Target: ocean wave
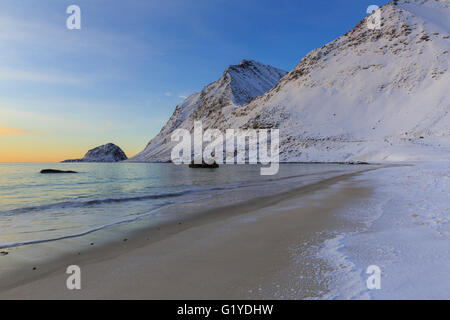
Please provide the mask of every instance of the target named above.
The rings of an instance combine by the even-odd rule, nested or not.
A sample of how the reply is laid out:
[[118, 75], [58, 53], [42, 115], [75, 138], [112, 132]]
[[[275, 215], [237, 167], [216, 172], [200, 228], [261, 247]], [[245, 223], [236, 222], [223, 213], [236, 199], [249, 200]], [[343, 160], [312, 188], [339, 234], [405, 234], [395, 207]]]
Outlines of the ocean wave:
[[[111, 198], [95, 199], [83, 201], [67, 201], [34, 206], [25, 207], [2, 211], [0, 209], [0, 215], [6, 216], [18, 214], [23, 214], [55, 209], [80, 208], [93, 207], [108, 204], [120, 203], [138, 201], [155, 200], [160, 199], [181, 197], [188, 194], [214, 191], [229, 190], [241, 187], [256, 185], [261, 185], [273, 183], [273, 182], [299, 178], [319, 174], [314, 172], [305, 174], [293, 175], [286, 177], [271, 178], [264, 181], [243, 182], [239, 182], [231, 184], [209, 186], [205, 186], [170, 192], [126, 197]], [[334, 170], [330, 170], [319, 173], [321, 174], [339, 172]]]
[[162, 206], [145, 213], [138, 215], [125, 217], [106, 224], [94, 227], [87, 230], [72, 234], [55, 237], [42, 239], [31, 240], [14, 242], [12, 243], [0, 244], [0, 249], [3, 249], [16, 247], [35, 244], [50, 242], [74, 238], [81, 237], [100, 230], [117, 225], [131, 222], [149, 215], [153, 214], [161, 209], [167, 206]]
[[110, 198], [96, 199], [84, 201], [70, 201], [60, 202], [42, 205], [19, 208], [4, 211], [0, 211], [0, 215], [4, 215], [4, 216], [49, 210], [54, 209], [80, 208], [100, 206], [101, 205], [127, 202], [151, 200], [173, 198], [180, 197], [189, 194], [212, 191], [228, 190], [238, 187], [238, 185], [234, 185], [230, 186], [223, 186], [213, 187], [195, 188], [178, 191], [162, 193], [134, 196], [126, 197]]

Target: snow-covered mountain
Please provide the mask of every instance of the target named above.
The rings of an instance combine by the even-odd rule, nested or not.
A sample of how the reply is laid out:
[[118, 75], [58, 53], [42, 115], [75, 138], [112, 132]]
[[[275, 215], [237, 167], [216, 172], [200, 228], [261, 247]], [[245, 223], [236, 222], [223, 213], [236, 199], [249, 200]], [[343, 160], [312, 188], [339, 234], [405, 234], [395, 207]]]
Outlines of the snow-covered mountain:
[[381, 8], [381, 30], [370, 30], [367, 26], [367, 17], [352, 30], [338, 39], [310, 53], [270, 92], [258, 98], [240, 110], [243, 116], [236, 118], [234, 125], [240, 127], [260, 127], [279, 128], [281, 137], [280, 145], [282, 161], [353, 161], [357, 160], [380, 161], [395, 161], [434, 158], [450, 158], [450, 74], [449, 70], [450, 46], [450, 0], [411, 0], [407, 1], [394, 1]]
[[265, 93], [274, 87], [287, 72], [255, 61], [244, 60], [238, 65], [233, 65], [228, 67], [223, 74], [221, 78], [205, 87], [200, 93], [193, 94], [180, 104], [176, 108], [173, 114], [167, 123], [156, 137], [150, 141], [145, 150], [129, 160], [134, 161], [169, 161], [172, 147], [175, 144], [171, 142], [171, 133], [178, 128], [184, 128], [192, 131], [195, 120], [202, 120], [204, 129], [211, 128], [232, 128], [235, 118], [235, 113], [245, 104], [251, 101], [252, 99]]
[[88, 151], [82, 159], [66, 160], [62, 162], [116, 162], [123, 161], [128, 159], [126, 155], [121, 148], [116, 145], [112, 143], [109, 143], [104, 145], [94, 148]]
[[[227, 76], [228, 69], [222, 78], [198, 94], [192, 96], [179, 106], [163, 130], [135, 160], [169, 160], [170, 131], [182, 125], [187, 128], [191, 127], [193, 118], [204, 120], [204, 128], [278, 128], [280, 132], [280, 160], [285, 161], [394, 161], [450, 158], [450, 74], [449, 70], [450, 46], [450, 0], [398, 0], [389, 3], [381, 8], [381, 30], [368, 29], [367, 18], [358, 23], [355, 28], [336, 40], [310, 53], [270, 91], [241, 106], [246, 100], [237, 98], [230, 83], [233, 76]], [[239, 88], [245, 88], [248, 84], [242, 81]]]

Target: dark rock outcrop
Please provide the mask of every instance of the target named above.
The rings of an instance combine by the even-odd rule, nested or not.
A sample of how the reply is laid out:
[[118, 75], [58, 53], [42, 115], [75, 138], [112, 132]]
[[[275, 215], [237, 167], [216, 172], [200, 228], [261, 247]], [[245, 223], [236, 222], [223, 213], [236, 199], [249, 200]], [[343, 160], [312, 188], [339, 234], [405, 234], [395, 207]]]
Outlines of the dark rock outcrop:
[[75, 171], [66, 171], [51, 169], [45, 169], [40, 171], [41, 174], [56, 174], [73, 173], [79, 173]]
[[192, 161], [190, 165], [189, 163], [189, 168], [217, 168], [220, 166], [215, 162], [212, 164], [207, 164], [207, 163], [203, 161], [202, 164], [196, 164], [193, 162]]

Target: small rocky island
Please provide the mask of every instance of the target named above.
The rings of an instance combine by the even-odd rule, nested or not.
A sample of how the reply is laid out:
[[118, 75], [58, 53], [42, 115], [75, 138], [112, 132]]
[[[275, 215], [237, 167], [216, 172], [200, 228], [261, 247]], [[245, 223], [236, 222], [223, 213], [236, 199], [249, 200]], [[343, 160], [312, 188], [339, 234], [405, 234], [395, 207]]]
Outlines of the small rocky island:
[[82, 159], [71, 159], [63, 161], [63, 163], [86, 162], [116, 162], [123, 161], [128, 159], [126, 155], [121, 148], [116, 145], [112, 143], [109, 143], [104, 145], [97, 147], [88, 151]]

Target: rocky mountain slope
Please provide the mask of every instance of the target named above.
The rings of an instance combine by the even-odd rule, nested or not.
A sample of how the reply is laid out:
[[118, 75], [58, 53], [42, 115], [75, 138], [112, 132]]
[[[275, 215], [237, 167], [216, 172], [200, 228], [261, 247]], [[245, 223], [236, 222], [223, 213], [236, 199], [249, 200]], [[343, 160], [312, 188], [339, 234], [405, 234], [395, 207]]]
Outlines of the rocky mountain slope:
[[369, 30], [366, 18], [352, 30], [340, 38], [309, 54], [270, 92], [241, 109], [234, 124], [239, 127], [270, 128], [280, 128], [280, 138], [281, 160], [290, 161], [390, 161], [417, 160], [429, 158], [450, 158], [450, 74], [449, 70], [450, 46], [450, 0], [445, 0], [393, 1], [381, 8], [381, 30]]
[[287, 72], [255, 61], [244, 60], [238, 65], [233, 65], [228, 67], [223, 74], [221, 78], [205, 87], [200, 93], [193, 94], [180, 104], [176, 108], [173, 114], [167, 123], [156, 137], [150, 141], [145, 150], [129, 160], [134, 161], [166, 161], [170, 160], [171, 149], [173, 145], [170, 134], [177, 128], [184, 128], [192, 131], [194, 121], [202, 119], [204, 128], [232, 128], [235, 118], [234, 113], [254, 98], [268, 91], [274, 87]]
[[270, 91], [240, 107], [236, 102], [244, 102], [221, 90], [232, 90], [230, 85], [219, 85], [228, 77], [223, 78], [179, 106], [163, 130], [137, 158], [148, 161], [169, 159], [170, 132], [182, 124], [189, 128], [192, 119], [203, 119], [205, 128], [278, 128], [280, 132], [280, 160], [288, 161], [397, 161], [450, 158], [450, 73], [449, 69], [450, 47], [450, 0], [398, 0], [389, 3], [381, 8], [381, 30], [370, 30], [367, 25], [368, 18], [361, 21], [355, 28], [336, 40], [310, 53]]
[[110, 143], [97, 147], [88, 151], [82, 159], [75, 159], [62, 161], [65, 162], [114, 162], [123, 161], [128, 159], [126, 155], [121, 148], [116, 145], [112, 143]]

